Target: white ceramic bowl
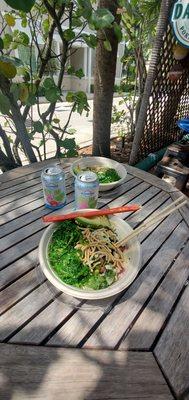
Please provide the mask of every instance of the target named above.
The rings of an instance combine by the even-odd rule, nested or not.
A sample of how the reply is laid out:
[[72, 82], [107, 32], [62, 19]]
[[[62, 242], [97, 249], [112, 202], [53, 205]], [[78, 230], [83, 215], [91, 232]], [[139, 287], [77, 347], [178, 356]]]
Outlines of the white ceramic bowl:
[[74, 162], [73, 163], [70, 168], [70, 171], [73, 176], [76, 177], [75, 171], [74, 173], [75, 168], [80, 167], [81, 169], [89, 167], [97, 167], [95, 166], [101, 167], [112, 168], [116, 170], [119, 175], [121, 179], [115, 182], [110, 183], [100, 184], [99, 189], [101, 191], [107, 191], [114, 188], [119, 185], [125, 180], [127, 173], [126, 169], [125, 169], [124, 165], [123, 165], [116, 161], [108, 158], [102, 157], [86, 157], [79, 159]]
[[[140, 245], [137, 239], [133, 239], [131, 243], [128, 243], [129, 248], [124, 252], [125, 256], [125, 271], [122, 275], [119, 280], [107, 288], [98, 290], [86, 290], [82, 289], [69, 285], [65, 284], [55, 273], [51, 267], [48, 258], [48, 246], [51, 239], [53, 233], [56, 229], [58, 224], [53, 223], [46, 229], [40, 241], [39, 248], [39, 257], [40, 265], [44, 273], [47, 278], [56, 288], [65, 293], [74, 297], [79, 298], [85, 299], [96, 300], [105, 298], [110, 297], [120, 292], [132, 283], [137, 274], [141, 264], [141, 250]], [[123, 238], [133, 230], [124, 220], [115, 216], [110, 216], [111, 221], [115, 226], [119, 239]]]

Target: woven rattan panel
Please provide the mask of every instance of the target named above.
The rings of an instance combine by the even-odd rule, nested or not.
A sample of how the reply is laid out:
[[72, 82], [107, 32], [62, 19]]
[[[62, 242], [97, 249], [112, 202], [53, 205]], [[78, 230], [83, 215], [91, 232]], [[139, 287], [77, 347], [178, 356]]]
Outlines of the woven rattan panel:
[[172, 50], [175, 40], [173, 36], [171, 27], [169, 25], [166, 33], [158, 67], [156, 78], [154, 82], [147, 112], [146, 122], [142, 139], [140, 145], [140, 151], [139, 158], [141, 159], [171, 143], [180, 137], [181, 133], [177, 127], [176, 122], [179, 118], [189, 116], [189, 93], [188, 70], [185, 65], [185, 73], [176, 81], [170, 81], [168, 74], [172, 66], [177, 63], [173, 57], [173, 52]]

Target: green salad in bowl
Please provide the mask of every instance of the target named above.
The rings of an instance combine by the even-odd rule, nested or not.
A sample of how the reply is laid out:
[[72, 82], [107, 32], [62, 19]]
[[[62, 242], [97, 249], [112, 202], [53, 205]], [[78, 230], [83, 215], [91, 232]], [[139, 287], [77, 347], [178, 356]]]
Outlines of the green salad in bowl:
[[100, 185], [101, 184], [103, 184], [115, 182], [120, 180], [121, 178], [116, 170], [112, 168], [100, 167], [101, 166], [91, 167], [82, 167], [78, 166], [74, 168], [74, 171], [75, 175], [82, 172], [83, 171], [90, 171], [95, 172], [98, 177]]

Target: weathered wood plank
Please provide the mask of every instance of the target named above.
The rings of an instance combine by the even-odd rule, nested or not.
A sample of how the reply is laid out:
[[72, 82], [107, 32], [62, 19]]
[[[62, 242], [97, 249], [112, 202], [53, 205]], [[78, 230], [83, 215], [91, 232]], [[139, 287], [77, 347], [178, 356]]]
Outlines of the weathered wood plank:
[[142, 233], [138, 236], [140, 242], [147, 240], [148, 246], [148, 251], [143, 254], [143, 263], [146, 264], [153, 255], [160, 247], [172, 232], [173, 232], [174, 235], [174, 230], [178, 224], [182, 221], [182, 217], [180, 216], [179, 212], [175, 212], [175, 214], [170, 215], [155, 228], [149, 236], [146, 235], [150, 232], [148, 230]]
[[32, 202], [33, 201], [39, 199], [43, 197], [43, 192], [41, 188], [31, 193], [33, 194], [26, 195], [25, 197], [21, 197], [17, 199], [10, 202], [10, 198], [8, 197], [6, 203], [5, 200], [7, 198], [3, 198], [4, 200], [3, 205], [0, 205], [0, 215], [2, 215], [12, 211], [25, 205]]
[[179, 190], [176, 188], [164, 181], [154, 175], [147, 172], [131, 166], [126, 164], [126, 168], [129, 174], [130, 173], [132, 175], [137, 177], [144, 181], [149, 183], [151, 185], [155, 186], [168, 193], [171, 193]]
[[151, 216], [153, 212], [154, 212], [158, 209], [160, 210], [161, 205], [164, 204], [165, 201], [169, 200], [169, 194], [168, 194], [165, 192], [160, 191], [155, 197], [146, 204], [145, 205], [142, 209], [134, 213], [132, 213], [132, 215], [127, 218], [127, 222], [134, 228], [136, 227], [146, 219], [150, 216]]
[[44, 229], [40, 231], [29, 237], [18, 244], [3, 252], [0, 257], [0, 270], [4, 268], [7, 265], [17, 260], [34, 249], [38, 247], [39, 243], [40, 240], [43, 233]]
[[[120, 193], [118, 197], [117, 197], [111, 193], [109, 193], [108, 197], [104, 197], [104, 195], [100, 200], [100, 208], [106, 207], [107, 202], [108, 200], [108, 206], [112, 208], [113, 207], [122, 206], [131, 202], [131, 200], [133, 204], [134, 199], [138, 197], [141, 193], [146, 192], [147, 189], [149, 189], [149, 185], [145, 183], [139, 183], [129, 190], [128, 192]], [[133, 181], [135, 178], [131, 181], [133, 182]]]
[[84, 350], [51, 348], [24, 346], [0, 345], [1, 355], [0, 364], [2, 368], [4, 380], [1, 390], [1, 397], [5, 400], [12, 398], [23, 400], [27, 399], [50, 400], [64, 397], [70, 400], [101, 400], [141, 399], [152, 400], [169, 400], [174, 399], [152, 354], [148, 353], [136, 353]]
[[[184, 222], [179, 226], [177, 227], [175, 231], [163, 244], [159, 251], [134, 282], [128, 289], [117, 306], [113, 310], [104, 320], [99, 326], [88, 340], [84, 346], [92, 348], [100, 348], [98, 347], [113, 348], [117, 345], [122, 337], [132, 324], [155, 288], [158, 284], [160, 280], [164, 275], [180, 249], [183, 243], [188, 236], [188, 230]], [[146, 245], [143, 250], [143, 254], [148, 253], [148, 241], [146, 241]], [[160, 259], [161, 261], [161, 269], [160, 266]]]
[[12, 282], [18, 279], [19, 277], [20, 276], [29, 271], [32, 267], [36, 266], [36, 265], [38, 261], [38, 249], [35, 249], [21, 258], [11, 264], [6, 268], [1, 271], [0, 272], [0, 290], [1, 290]]
[[[44, 198], [42, 197], [40, 198], [38, 198], [38, 199], [26, 204], [25, 205], [8, 212], [0, 216], [0, 225], [6, 224], [10, 221], [28, 213], [36, 209], [37, 208], [44, 206]], [[67, 192], [67, 201], [68, 203], [74, 200], [74, 194], [73, 189], [71, 186], [68, 194]], [[4, 226], [1, 226], [0, 229], [0, 236], [1, 234], [1, 229], [4, 229]]]
[[50, 165], [60, 161], [57, 159], [49, 159], [41, 162], [39, 162], [33, 163], [28, 165], [16, 168], [10, 171], [8, 171], [0, 175], [0, 181], [1, 183], [6, 182], [12, 180], [16, 179], [14, 178], [19, 178], [23, 176], [28, 175], [37, 171], [41, 171], [46, 165]]
[[165, 321], [173, 306], [175, 301], [182, 289], [189, 275], [189, 245], [186, 246], [168, 273], [160, 286], [136, 322], [124, 341], [121, 344], [120, 348], [123, 349], [133, 349], [150, 349]]
[[31, 180], [30, 180], [20, 184], [16, 186], [10, 186], [9, 188], [2, 190], [1, 190], [0, 194], [0, 198], [3, 199], [4, 197], [8, 197], [10, 195], [21, 192], [22, 191], [25, 189], [32, 187], [35, 191], [35, 185], [37, 185], [41, 184], [41, 180], [40, 178], [36, 178]]
[[[14, 190], [12, 194], [9, 194], [4, 196], [0, 198], [0, 206], [2, 206], [9, 203], [14, 203], [20, 199], [28, 199], [26, 198], [35, 193], [35, 192], [40, 191], [42, 192], [42, 187], [41, 180], [40, 182], [34, 185], [32, 185], [27, 188], [20, 190], [20, 186], [19, 184], [17, 190]], [[66, 186], [67, 187], [69, 187], [73, 185], [74, 179], [70, 176], [69, 178], [65, 180]], [[14, 204], [10, 204], [10, 206], [14, 207]], [[13, 186], [12, 189], [13, 191]]]
[[48, 290], [45, 284], [43, 284], [36, 289], [26, 297], [19, 302], [0, 317], [0, 324], [1, 328], [0, 333], [0, 340], [2, 341], [16, 330], [36, 313], [50, 301], [54, 298], [54, 293]]
[[[142, 211], [143, 209], [144, 211], [144, 205], [146, 208], [146, 203], [158, 193], [159, 189], [158, 189], [154, 187], [149, 187], [137, 195], [134, 199], [129, 198], [129, 200], [126, 204], [128, 205], [134, 202], [135, 204], [139, 204], [143, 207], [137, 212], [133, 212], [119, 213], [119, 217], [128, 221], [128, 220], [130, 216]], [[114, 203], [113, 203], [112, 207], [116, 204]]]
[[[10, 341], [10, 343], [20, 343], [35, 344], [39, 344], [49, 335], [56, 329], [56, 327], [72, 314], [73, 314], [74, 308], [74, 301], [72, 301], [72, 305], [70, 305], [65, 302], [61, 301], [61, 296], [57, 299], [56, 299], [46, 308], [38, 315], [33, 319], [21, 330], [15, 335], [14, 335]], [[78, 307], [78, 303], [76, 301], [75, 306]]]
[[[20, 198], [20, 195], [23, 195], [24, 191], [25, 190], [29, 191], [29, 189], [31, 193], [35, 191], [39, 188], [43, 189], [42, 188], [41, 177], [26, 181], [17, 185], [13, 185], [13, 184], [8, 188], [3, 190], [3, 189], [1, 186], [0, 199], [1, 205], [5, 199], [7, 197], [9, 202], [9, 196], [15, 199]], [[65, 176], [65, 181], [67, 185], [68, 185], [72, 184], [74, 180], [70, 173], [66, 173]]]
[[[14, 216], [16, 212], [16, 210], [14, 214], [13, 212], [14, 210], [23, 209], [23, 206], [31, 204], [33, 201], [42, 199], [43, 201], [43, 206], [44, 204], [44, 198], [42, 188], [41, 190], [29, 196], [22, 197], [21, 199], [13, 201], [13, 203], [9, 203], [4, 205], [0, 207], [0, 215], [2, 215], [2, 220], [3, 222], [8, 215], [8, 218], [10, 214], [8, 213], [13, 213], [10, 215]], [[70, 186], [66, 186], [67, 200], [67, 202], [69, 202], [70, 196], [74, 189], [72, 185]], [[19, 213], [21, 212], [19, 211], [18, 211]], [[3, 218], [4, 215], [4, 220]]]
[[0, 314], [4, 313], [6, 310], [12, 306], [32, 290], [38, 285], [45, 281], [45, 276], [37, 276], [34, 268], [33, 270], [29, 272], [22, 277], [17, 281], [10, 286], [7, 287], [7, 288], [0, 292]]
[[[3, 190], [12, 186], [16, 186], [21, 184], [32, 179], [34, 179], [40, 177], [41, 175], [42, 167], [41, 169], [33, 173], [25, 174], [24, 172], [24, 175], [20, 174], [16, 175], [13, 179], [5, 180], [2, 182], [0, 181], [1, 186], [2, 190]], [[69, 172], [70, 171], [70, 167], [66, 165], [63, 167], [66, 174], [66, 176]], [[71, 176], [70, 173], [69, 175]], [[16, 187], [15, 190], [17, 189]], [[50, 164], [52, 164], [51, 162]], [[15, 171], [16, 173], [16, 170]], [[4, 178], [4, 175], [3, 176]]]
[[188, 338], [189, 328], [189, 286], [187, 286], [177, 306], [172, 315], [170, 320], [163, 333], [155, 349], [155, 354], [160, 364], [179, 399], [188, 400], [189, 398], [189, 342]]
[[27, 181], [32, 180], [36, 178], [39, 178], [41, 174], [41, 171], [37, 171], [39, 172], [32, 173], [25, 176], [25, 175], [21, 177], [15, 178], [13, 180], [9, 180], [7, 181], [1, 182], [1, 189], [3, 190], [9, 188], [9, 187], [19, 185]]
[[[183, 218], [189, 227], [189, 202], [188, 197], [185, 196], [186, 200], [188, 200], [188, 204], [185, 205], [181, 208], [179, 210]], [[172, 193], [171, 196], [173, 200], [175, 200], [180, 197], [183, 196], [183, 193], [179, 192], [175, 192], [177, 193]]]
[[[94, 325], [95, 322], [99, 320], [99, 319], [113, 302], [115, 299], [115, 295], [114, 298], [109, 299], [102, 301], [103, 307], [98, 306], [98, 302], [95, 302], [94, 306], [94, 310], [87, 311], [81, 307], [59, 330], [48, 340], [47, 345], [51, 346], [72, 347], [77, 346], [80, 341], [85, 337]], [[106, 344], [101, 341], [101, 348], [106, 348]], [[25, 336], [25, 340], [27, 340], [27, 336]], [[24, 332], [28, 334], [28, 332]]]
[[0, 227], [0, 238], [4, 237], [5, 235], [9, 235], [10, 233], [16, 231], [20, 226], [20, 228], [26, 225], [31, 223], [31, 222], [35, 221], [39, 218], [50, 213], [50, 210], [46, 209], [43, 204], [43, 206], [40, 207], [31, 211], [26, 214], [22, 215], [19, 217], [15, 219], [10, 221], [3, 225], [3, 227]]

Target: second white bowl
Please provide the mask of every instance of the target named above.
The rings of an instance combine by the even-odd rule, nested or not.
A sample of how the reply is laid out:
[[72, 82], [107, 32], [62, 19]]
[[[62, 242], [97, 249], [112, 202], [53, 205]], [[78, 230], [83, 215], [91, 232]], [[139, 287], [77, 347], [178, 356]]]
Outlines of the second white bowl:
[[100, 191], [107, 191], [116, 187], [122, 183], [125, 180], [127, 173], [125, 166], [114, 160], [108, 158], [102, 157], [83, 157], [85, 158], [78, 159], [71, 165], [70, 170], [71, 174], [75, 177], [76, 177], [75, 169], [79, 167], [83, 170], [85, 168], [92, 167], [96, 167], [111, 168], [115, 169], [120, 177], [120, 180], [110, 183], [103, 183], [105, 184], [100, 183], [99, 188]]

